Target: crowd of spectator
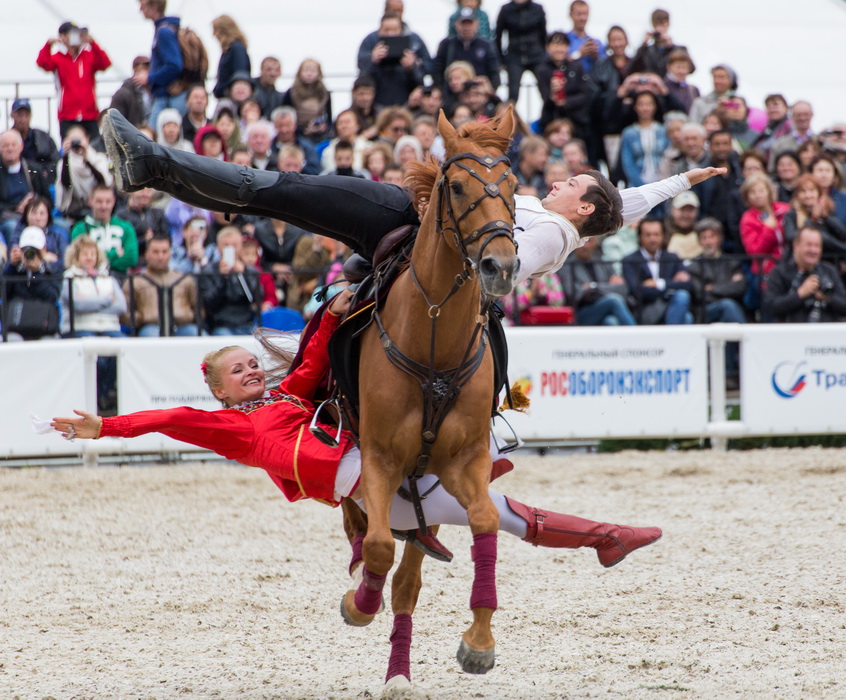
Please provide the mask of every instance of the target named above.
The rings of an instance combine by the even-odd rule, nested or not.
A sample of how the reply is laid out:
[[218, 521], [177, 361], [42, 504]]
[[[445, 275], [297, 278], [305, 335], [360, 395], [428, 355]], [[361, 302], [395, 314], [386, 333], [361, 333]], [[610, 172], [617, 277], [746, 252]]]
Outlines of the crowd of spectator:
[[[570, 307], [574, 324], [595, 325], [840, 321], [846, 316], [846, 193], [842, 174], [846, 155], [846, 123], [816, 126], [811, 103], [772, 92], [758, 109], [743, 97], [741, 79], [727, 61], [698, 72], [690, 51], [672, 35], [670, 13], [657, 8], [651, 15], [652, 30], [638, 43], [616, 24], [601, 37], [590, 24], [590, 6], [582, 0], [570, 3], [570, 27], [548, 27], [543, 5], [533, 0], [511, 0], [488, 15], [480, 0], [458, 0], [439, 45], [430, 47], [403, 20], [403, 0], [386, 0], [384, 12], [360, 45], [349, 105], [333, 105], [318, 59], [303, 59], [283, 90], [281, 62], [273, 56], [251, 57], [248, 35], [230, 15], [220, 15], [211, 24], [221, 52], [211, 92], [207, 91], [208, 54], [197, 35], [168, 13], [166, 0], [140, 0], [140, 12], [155, 28], [151, 52], [132, 61], [132, 74], [115, 93], [110, 105], [161, 144], [259, 169], [348, 176], [401, 185], [406, 164], [445, 153], [435, 124], [441, 108], [453, 124], [489, 119], [518, 98], [524, 73], [534, 74], [541, 105], [539, 113], [518, 120], [510, 152], [521, 195], [544, 197], [553, 183], [596, 167], [627, 186], [641, 186], [696, 167], [717, 166], [727, 170], [653, 210], [635, 226], [586, 243], [559, 272], [528, 281], [507, 302], [509, 319], [532, 306]], [[282, 308], [306, 315], [316, 288], [335, 279], [347, 248], [281, 221], [249, 216], [222, 217], [147, 189], [129, 195], [116, 191], [98, 126], [96, 74], [112, 65], [106, 49], [86, 29], [65, 21], [37, 54], [36, 65], [57, 76], [61, 149], [46, 132], [31, 125], [31, 102], [23, 97], [12, 104], [12, 128], [0, 135], [0, 247], [6, 308], [25, 307], [6, 322], [4, 337], [31, 339], [52, 335], [246, 334], [271, 310]], [[43, 305], [58, 306], [61, 314], [38, 325], [25, 319], [48, 315]], [[729, 372], [736, 372], [736, 356], [729, 356]]]

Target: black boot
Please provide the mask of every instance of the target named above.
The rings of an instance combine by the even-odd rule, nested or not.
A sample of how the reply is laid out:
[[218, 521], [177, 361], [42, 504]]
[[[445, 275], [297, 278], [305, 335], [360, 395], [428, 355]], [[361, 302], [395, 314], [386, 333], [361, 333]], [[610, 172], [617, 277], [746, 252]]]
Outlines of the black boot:
[[247, 213], [273, 217], [277, 212], [249, 206], [260, 190], [276, 186], [280, 174], [222, 162], [218, 160], [162, 146], [152, 141], [134, 127], [116, 109], [110, 109], [103, 119], [102, 132], [108, 155], [114, 164], [116, 184], [121, 191], [130, 192], [149, 187], [165, 192], [188, 204], [216, 211]]

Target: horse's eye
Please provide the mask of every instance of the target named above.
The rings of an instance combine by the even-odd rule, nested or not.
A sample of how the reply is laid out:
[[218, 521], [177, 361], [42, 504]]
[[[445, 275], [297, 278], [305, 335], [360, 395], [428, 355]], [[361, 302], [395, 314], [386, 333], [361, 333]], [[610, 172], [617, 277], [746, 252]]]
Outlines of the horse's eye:
[[449, 184], [451, 190], [454, 195], [459, 196], [463, 194], [463, 187], [461, 183], [457, 182], [453, 182]]

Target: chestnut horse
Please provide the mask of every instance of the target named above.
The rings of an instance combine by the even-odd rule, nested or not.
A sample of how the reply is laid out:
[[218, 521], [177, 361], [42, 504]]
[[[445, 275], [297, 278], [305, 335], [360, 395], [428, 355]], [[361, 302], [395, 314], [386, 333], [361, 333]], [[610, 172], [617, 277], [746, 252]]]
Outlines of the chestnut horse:
[[[498, 120], [463, 124], [457, 132], [441, 112], [438, 129], [445, 142], [446, 156], [442, 167], [434, 161], [413, 166], [407, 178], [419, 212], [426, 206], [408, 268], [397, 279], [386, 302], [362, 339], [360, 367], [360, 442], [362, 462], [361, 486], [368, 522], [362, 550], [364, 562], [363, 579], [357, 590], [348, 592], [342, 603], [345, 619], [352, 624], [367, 625], [379, 609], [386, 577], [394, 562], [394, 541], [389, 526], [390, 502], [406, 477], [432, 472], [467, 511], [474, 542], [475, 577], [470, 600], [474, 623], [463, 634], [457, 657], [466, 672], [484, 673], [494, 666], [494, 639], [489, 625], [496, 606], [495, 569], [498, 514], [488, 494], [491, 460], [489, 452], [490, 413], [494, 397], [494, 365], [484, 329], [488, 302], [511, 292], [519, 267], [513, 235], [513, 196], [517, 183], [505, 154], [513, 129], [513, 116], [510, 107]], [[407, 675], [411, 617], [419, 591], [421, 555], [409, 546], [394, 579], [392, 653], [388, 676]]]

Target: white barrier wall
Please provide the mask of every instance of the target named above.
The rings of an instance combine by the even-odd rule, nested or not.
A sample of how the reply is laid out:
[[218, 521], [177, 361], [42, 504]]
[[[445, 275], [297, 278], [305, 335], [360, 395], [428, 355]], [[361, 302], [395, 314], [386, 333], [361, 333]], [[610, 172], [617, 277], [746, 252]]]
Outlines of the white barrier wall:
[[[615, 328], [508, 328], [511, 382], [520, 381], [532, 402], [529, 416], [506, 411], [507, 418], [523, 440], [544, 445], [566, 440], [597, 438], [735, 436], [781, 434], [846, 433], [846, 413], [839, 409], [846, 391], [846, 326], [835, 324], [766, 326], [715, 324], [707, 326]], [[4, 410], [0, 458], [14, 458], [105, 453], [194, 451], [193, 447], [156, 435], [128, 440], [113, 439], [67, 442], [57, 435], [34, 434], [30, 414], [46, 419], [80, 408], [96, 413], [95, 379], [97, 354], [117, 355], [120, 413], [183, 405], [210, 410], [219, 408], [205, 386], [199, 366], [204, 354], [225, 344], [239, 344], [257, 352], [257, 343], [249, 336], [228, 338], [108, 339], [104, 338], [0, 344], [0, 379]], [[719, 350], [725, 340], [741, 340], [741, 421], [725, 421], [724, 368]]]

